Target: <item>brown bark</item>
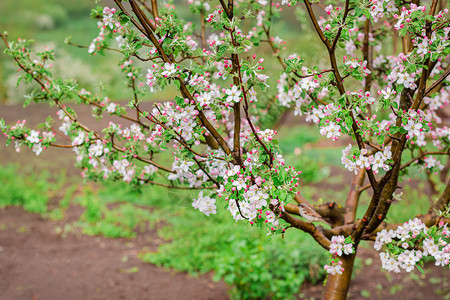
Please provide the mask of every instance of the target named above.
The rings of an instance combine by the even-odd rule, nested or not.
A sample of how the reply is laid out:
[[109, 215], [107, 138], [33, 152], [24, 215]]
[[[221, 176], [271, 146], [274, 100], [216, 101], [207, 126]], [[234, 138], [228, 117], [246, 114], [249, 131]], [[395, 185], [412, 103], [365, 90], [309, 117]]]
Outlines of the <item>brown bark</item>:
[[319, 225], [317, 226], [311, 223], [306, 222], [298, 218], [294, 217], [284, 210], [281, 214], [281, 218], [283, 219], [292, 226], [305, 232], [311, 235], [319, 245], [321, 245], [324, 249], [329, 250], [330, 245], [331, 243], [329, 239], [325, 236], [323, 227]]
[[365, 231], [369, 234], [379, 226], [386, 217], [392, 203], [391, 201], [393, 192], [395, 191], [398, 183], [400, 164], [398, 164], [393, 167], [394, 168], [385, 175], [389, 175], [388, 181], [384, 186], [379, 199], [378, 204], [374, 212], [371, 216], [370, 221]]
[[340, 259], [341, 263], [342, 261], [342, 266], [345, 270], [340, 274], [332, 275], [328, 276], [326, 284], [324, 293], [322, 299], [327, 300], [346, 300], [348, 291], [350, 285], [352, 272], [353, 270], [354, 262], [356, 254], [351, 255], [343, 255]]
[[365, 170], [361, 169], [354, 177], [351, 183], [345, 206], [345, 213], [344, 217], [345, 219], [345, 223], [348, 224], [354, 223], [359, 200], [361, 192], [361, 187], [364, 181], [365, 177]]
[[[130, 1], [131, 6], [132, 4], [132, 9], [139, 21], [138, 21], [132, 17], [122, 4], [120, 0], [113, 0], [116, 4], [121, 10], [121, 11], [129, 17], [131, 22], [135, 25], [137, 29], [147, 36], [158, 51], [162, 58], [164, 62], [172, 63], [171, 59], [165, 52], [162, 47], [159, 43], [153, 29], [152, 30], [153, 24], [145, 16], [145, 14], [134, 1]], [[227, 155], [232, 155], [231, 151], [223, 137], [219, 133], [212, 125], [207, 119], [202, 111], [200, 109], [198, 116], [200, 122], [209, 132], [216, 141], [217, 143]], [[193, 96], [191, 95], [184, 82], [179, 78], [176, 79], [180, 82], [180, 91], [183, 96], [191, 100], [194, 100]], [[153, 12], [156, 19], [158, 15], [157, 8], [157, 1], [152, 1]], [[238, 164], [238, 162], [233, 158], [233, 164]], [[215, 145], [214, 144], [210, 146], [212, 149]]]

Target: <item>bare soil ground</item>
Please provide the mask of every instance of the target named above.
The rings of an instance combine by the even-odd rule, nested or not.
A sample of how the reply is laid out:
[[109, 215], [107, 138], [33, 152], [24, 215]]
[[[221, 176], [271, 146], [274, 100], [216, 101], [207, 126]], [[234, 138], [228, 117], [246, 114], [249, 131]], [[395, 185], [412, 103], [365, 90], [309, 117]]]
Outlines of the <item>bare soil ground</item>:
[[[156, 232], [148, 232], [135, 239], [111, 239], [74, 234], [64, 237], [54, 230], [65, 223], [44, 220], [39, 215], [27, 213], [17, 206], [0, 210], [0, 250], [0, 299], [71, 299], [75, 300], [84, 299], [221, 299], [227, 299], [227, 288], [223, 282], [213, 283], [210, 274], [194, 278], [187, 274], [163, 269], [141, 261], [136, 256], [145, 246], [156, 251], [157, 243]], [[69, 210], [73, 214], [81, 213], [79, 208], [73, 207]]]
[[[78, 206], [71, 206], [64, 221], [52, 221], [44, 219], [39, 215], [28, 213], [17, 207], [0, 208], [0, 300], [21, 299], [45, 300], [70, 299], [207, 299], [227, 299], [227, 287], [223, 282], [213, 283], [210, 273], [194, 279], [187, 274], [163, 269], [139, 260], [136, 255], [145, 247], [155, 251], [160, 242], [155, 231], [144, 232], [134, 239], [111, 239], [87, 236], [72, 232], [66, 235], [61, 233], [61, 227], [77, 219], [83, 209]], [[351, 285], [349, 299], [450, 299], [450, 275], [448, 270], [428, 265], [425, 269], [426, 276], [417, 271], [411, 274], [394, 274], [381, 271], [378, 255], [374, 250], [361, 247], [354, 279]], [[43, 152], [38, 161], [30, 151], [16, 155], [12, 147], [4, 148], [5, 139], [0, 135], [0, 165], [12, 162], [19, 162], [23, 167], [32, 163], [37, 169], [48, 168], [53, 171], [62, 168], [68, 169], [68, 176], [78, 176], [79, 172], [72, 167], [71, 155], [67, 150], [53, 149]], [[25, 115], [29, 123], [35, 124], [49, 114], [47, 106], [33, 105], [24, 110], [19, 106], [8, 106], [0, 105], [0, 115], [8, 122], [12, 122]], [[301, 289], [300, 299], [321, 298], [322, 285], [307, 285]], [[55, 110], [51, 110], [50, 114], [54, 115]]]
[[[40, 215], [28, 213], [18, 207], [0, 208], [0, 299], [46, 299], [50, 300], [65, 299], [162, 299], [228, 299], [226, 285], [222, 282], [213, 282], [209, 274], [194, 278], [185, 273], [168, 270], [143, 262], [137, 258], [137, 254], [145, 247], [155, 251], [159, 241], [155, 231], [141, 233], [136, 239], [110, 239], [71, 233], [65, 236], [58, 231], [66, 222], [75, 220], [82, 211], [80, 207], [70, 207], [68, 219], [61, 221], [51, 221], [43, 219]], [[448, 299], [450, 278], [448, 270], [431, 266], [427, 266], [425, 276], [417, 271], [411, 274], [382, 273], [376, 251], [360, 248], [358, 268], [350, 290], [349, 299]], [[301, 291], [300, 299], [321, 299], [322, 285], [306, 285]]]

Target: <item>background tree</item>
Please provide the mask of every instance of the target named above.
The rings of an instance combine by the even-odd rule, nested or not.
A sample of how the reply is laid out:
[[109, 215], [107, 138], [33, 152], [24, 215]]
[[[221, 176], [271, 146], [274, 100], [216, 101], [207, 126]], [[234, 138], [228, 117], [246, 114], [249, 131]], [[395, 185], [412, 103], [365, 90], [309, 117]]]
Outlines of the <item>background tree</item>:
[[[48, 49], [34, 54], [27, 40], [8, 41], [6, 33], [1, 36], [7, 47], [6, 52], [12, 56], [22, 71], [19, 81], [36, 82], [39, 86], [27, 99], [27, 103], [44, 101], [58, 107], [59, 128], [50, 116], [39, 131], [26, 127], [25, 121], [9, 126], [0, 122], [2, 130], [15, 147], [28, 146], [38, 155], [49, 146], [73, 148], [84, 177], [95, 180], [122, 180], [136, 185], [152, 184], [181, 189], [202, 189], [192, 206], [207, 215], [216, 213], [216, 201], [222, 201], [234, 218], [269, 230], [270, 234], [283, 234], [287, 228], [296, 228], [308, 234], [333, 256], [325, 268], [329, 274], [324, 294], [327, 299], [344, 299], [347, 293], [357, 248], [361, 240], [376, 240], [375, 247], [379, 250], [386, 244], [381, 256], [383, 267], [390, 271], [411, 270], [426, 256], [433, 256], [439, 265], [449, 266], [447, 215], [450, 198], [448, 179], [449, 130], [440, 112], [448, 102], [449, 25], [445, 3], [432, 2], [428, 4], [397, 1], [349, 1], [333, 4], [304, 1], [301, 5], [310, 18], [312, 26], [327, 53], [328, 63], [306, 63], [299, 54], [284, 54], [283, 47], [290, 47], [272, 33], [272, 21], [282, 10], [300, 4], [295, 1], [189, 1], [191, 14], [198, 18], [189, 22], [181, 20], [174, 5], [155, 1], [115, 0], [116, 8], [97, 8], [91, 15], [98, 20], [99, 34], [89, 46], [74, 45], [87, 48], [92, 55], [113, 51], [123, 53], [120, 65], [133, 99], [125, 107], [99, 93], [94, 94], [80, 87], [76, 81], [53, 78], [50, 70], [55, 52]], [[317, 124], [321, 134], [334, 141], [347, 136], [352, 141], [342, 152], [342, 163], [354, 176], [347, 198], [316, 206], [300, 195], [301, 171], [287, 165], [279, 150], [275, 129], [265, 129], [264, 115], [275, 115], [280, 107], [294, 108], [294, 115], [306, 115], [306, 120]], [[386, 218], [392, 203], [401, 198], [400, 181], [412, 165], [420, 165], [438, 197], [421, 216], [404, 224], [388, 224]], [[102, 131], [95, 131], [79, 121], [72, 105], [73, 101], [91, 106], [96, 117], [110, 116], [111, 122]], [[154, 93], [174, 85], [180, 94], [170, 102], [156, 103], [152, 109], [143, 109], [142, 98], [148, 93]], [[258, 49], [269, 45], [282, 71], [275, 85], [271, 82]], [[355, 217], [362, 192], [369, 193], [371, 200], [361, 220]], [[437, 190], [432, 172], [440, 172], [444, 190]], [[147, 70], [143, 71], [134, 61], [146, 62]], [[327, 223], [326, 227], [312, 223], [317, 221]]]

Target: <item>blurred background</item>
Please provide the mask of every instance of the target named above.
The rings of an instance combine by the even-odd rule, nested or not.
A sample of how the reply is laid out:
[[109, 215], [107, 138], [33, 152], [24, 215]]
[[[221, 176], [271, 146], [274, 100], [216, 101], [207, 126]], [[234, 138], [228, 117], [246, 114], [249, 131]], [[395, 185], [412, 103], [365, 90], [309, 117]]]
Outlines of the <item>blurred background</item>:
[[[192, 209], [191, 204], [196, 192], [180, 192], [153, 187], [134, 188], [120, 182], [104, 184], [83, 181], [75, 166], [72, 151], [64, 149], [49, 149], [38, 156], [24, 148], [17, 154], [12, 146], [5, 148], [5, 138], [0, 135], [0, 265], [8, 267], [0, 267], [0, 299], [7, 299], [81, 299], [80, 289], [91, 296], [85, 299], [119, 299], [121, 294], [127, 299], [225, 299], [230, 296], [236, 299], [261, 299], [320, 298], [321, 283], [324, 278], [323, 265], [328, 262], [328, 254], [306, 235], [291, 229], [282, 237], [267, 237], [266, 231], [233, 221], [222, 204], [218, 204], [218, 214], [208, 217]], [[56, 56], [53, 70], [55, 77], [75, 78], [88, 90], [98, 90], [98, 81], [103, 82], [108, 96], [117, 101], [127, 101], [130, 95], [124, 84], [113, 54], [92, 56], [86, 50], [64, 44], [65, 37], [71, 36], [74, 43], [88, 45], [98, 33], [97, 23], [89, 18], [90, 10], [97, 5], [89, 0], [68, 1], [2, 0], [0, 4], [0, 31], [8, 31], [10, 40], [22, 38], [35, 40], [35, 49], [55, 48]], [[303, 171], [301, 194], [315, 203], [337, 202], [343, 204], [351, 177], [340, 165], [341, 149], [348, 145], [348, 140], [333, 142], [323, 140], [318, 131], [290, 113], [280, 125], [278, 136], [282, 151], [291, 165]], [[363, 245], [355, 270], [355, 280], [350, 293], [350, 299], [399, 297], [400, 293], [411, 300], [431, 292], [434, 299], [448, 299], [448, 277], [431, 268], [426, 269], [428, 276], [417, 273], [399, 276], [381, 272], [377, 255], [368, 243]], [[34, 86], [16, 86], [17, 68], [10, 57], [0, 53], [0, 117], [11, 123], [26, 118], [29, 125], [36, 126], [49, 115], [54, 115], [55, 109], [35, 104], [22, 108], [24, 97]], [[286, 13], [281, 20], [276, 20], [273, 30], [291, 45], [290, 50], [320, 62], [323, 52], [320, 42], [310, 32], [304, 11], [300, 8], [294, 13]], [[417, 189], [404, 188], [404, 199], [390, 213], [389, 220], [395, 222], [406, 221], [422, 210], [415, 203], [425, 203], [430, 195], [428, 187], [418, 171], [410, 179], [417, 184]], [[95, 120], [89, 118], [90, 108], [80, 108], [77, 113], [95, 126]], [[146, 100], [170, 99], [176, 91], [170, 90]], [[279, 74], [280, 68], [266, 59], [270, 74]], [[270, 58], [271, 50], [267, 46], [262, 56]], [[364, 193], [361, 202], [366, 204], [369, 198]], [[111, 1], [100, 1], [101, 6], [111, 5]], [[58, 282], [57, 290], [51, 282]], [[277, 75], [269, 80], [276, 82]]]

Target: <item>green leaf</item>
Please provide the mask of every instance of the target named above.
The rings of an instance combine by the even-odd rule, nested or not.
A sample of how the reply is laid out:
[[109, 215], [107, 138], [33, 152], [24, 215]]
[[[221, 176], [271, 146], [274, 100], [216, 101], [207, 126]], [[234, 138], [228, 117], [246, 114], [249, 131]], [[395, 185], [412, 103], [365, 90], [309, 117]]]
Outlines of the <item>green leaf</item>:
[[280, 187], [281, 186], [283, 182], [279, 177], [280, 176], [274, 176], [273, 178], [274, 184], [276, 187]]
[[395, 133], [399, 132], [400, 128], [396, 126], [391, 126], [389, 132], [392, 134], [397, 134]]
[[381, 135], [377, 137], [377, 143], [380, 145], [382, 145], [384, 142], [385, 137], [382, 135]]
[[184, 99], [182, 97], [176, 96], [175, 99], [177, 105], [181, 107], [184, 106], [185, 102], [184, 104]]
[[343, 106], [346, 104], [346, 95], [344, 94], [339, 98], [338, 103], [339, 104]]
[[204, 74], [204, 70], [198, 66], [195, 66], [192, 71], [197, 74]]
[[217, 53], [217, 57], [220, 58], [223, 56], [228, 49], [228, 46], [226, 45], [221, 45]]
[[285, 201], [285, 200], [287, 196], [287, 191], [283, 190], [280, 190], [279, 195], [279, 200], [281, 201]]
[[24, 108], [28, 106], [31, 102], [32, 98], [31, 97], [27, 97], [23, 104], [23, 106]]
[[423, 274], [424, 276], [425, 273], [423, 269], [420, 265], [416, 264], [417, 269], [422, 273], [420, 274]]
[[363, 13], [366, 17], [368, 19], [373, 21], [372, 15], [370, 13], [367, 9], [363, 9], [362, 13], [363, 11]]
[[350, 127], [351, 127], [353, 123], [352, 118], [350, 116], [346, 116], [348, 117], [345, 117], [345, 122], [349, 128]]
[[16, 83], [16, 89], [18, 87], [23, 78], [23, 76], [19, 76], [19, 77]]

